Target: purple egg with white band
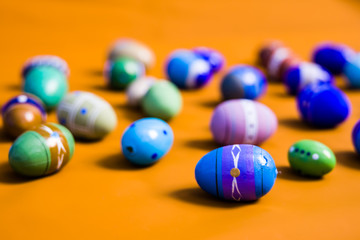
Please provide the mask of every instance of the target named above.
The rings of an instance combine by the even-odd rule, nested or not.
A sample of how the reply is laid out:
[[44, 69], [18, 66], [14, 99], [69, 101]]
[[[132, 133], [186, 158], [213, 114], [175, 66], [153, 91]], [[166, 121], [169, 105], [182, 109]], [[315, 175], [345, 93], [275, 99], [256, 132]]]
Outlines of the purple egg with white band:
[[210, 125], [211, 131], [215, 141], [222, 145], [235, 144], [253, 144], [258, 145], [264, 142], [274, 134], [277, 128], [277, 118], [273, 111], [264, 104], [252, 100], [242, 99], [235, 100], [229, 100], [224, 102], [217, 106], [213, 113]]

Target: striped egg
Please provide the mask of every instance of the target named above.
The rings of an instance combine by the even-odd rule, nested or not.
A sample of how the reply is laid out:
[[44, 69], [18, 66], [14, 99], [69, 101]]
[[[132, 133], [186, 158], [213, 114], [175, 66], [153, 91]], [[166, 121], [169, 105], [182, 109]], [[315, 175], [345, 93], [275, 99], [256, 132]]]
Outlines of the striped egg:
[[198, 47], [193, 49], [194, 53], [195, 53], [205, 60], [210, 64], [212, 73], [216, 73], [219, 72], [223, 67], [225, 64], [225, 60], [222, 54], [215, 50], [207, 47]]
[[324, 69], [320, 66], [316, 64], [312, 63], [303, 62], [290, 68], [289, 68], [284, 77], [284, 82], [286, 87], [289, 94], [295, 95], [305, 87], [309, 84], [314, 83], [320, 82], [332, 84], [333, 82], [333, 77]]
[[68, 77], [70, 74], [70, 70], [68, 65], [66, 61], [63, 59], [57, 56], [53, 55], [39, 55], [31, 58], [27, 60], [23, 66], [22, 71], [22, 75], [24, 79], [26, 75], [32, 68], [33, 68], [41, 66], [46, 66], [55, 68], [61, 72]]
[[166, 62], [165, 69], [168, 79], [174, 83], [177, 87], [184, 89], [191, 89], [200, 88], [206, 85], [210, 80], [212, 76], [212, 69], [208, 61], [205, 60], [201, 57], [192, 51], [181, 49], [183, 50], [177, 50], [172, 53], [171, 54]]
[[41, 100], [34, 96], [29, 94], [21, 94], [12, 98], [2, 107], [3, 129], [9, 136], [13, 137], [17, 137], [24, 132], [31, 129], [35, 126], [45, 122], [46, 120], [46, 114], [45, 109]]
[[155, 55], [151, 49], [149, 47], [142, 43], [133, 39], [127, 38], [124, 38], [117, 40], [112, 46], [108, 54], [108, 60], [113, 61], [117, 60], [116, 59], [125, 57], [127, 58], [131, 58], [135, 60], [140, 62], [145, 65], [146, 69], [149, 69], [153, 67], [155, 63]]
[[143, 98], [147, 92], [156, 81], [156, 78], [149, 76], [145, 76], [137, 79], [129, 85], [126, 91], [127, 101], [130, 106], [140, 106]]
[[211, 120], [210, 127], [213, 136], [216, 142], [223, 145], [234, 144], [252, 144], [259, 145], [269, 138], [277, 130], [277, 120], [276, 116], [270, 108], [263, 104], [252, 100], [242, 99], [230, 100], [224, 102], [217, 106], [213, 113]]
[[93, 140], [102, 138], [114, 130], [117, 124], [117, 117], [111, 105], [103, 99], [93, 93], [81, 91], [75, 91], [66, 95], [63, 101], [59, 105], [57, 111], [57, 117], [59, 122], [67, 127], [72, 132], [75, 137]]
[[229, 70], [222, 80], [221, 85], [221, 92], [224, 99], [233, 99], [240, 98], [253, 99], [257, 99], [265, 93], [267, 88], [267, 81], [265, 75], [258, 69], [254, 67], [247, 65], [236, 65]]
[[17, 138], [11, 147], [9, 153], [9, 162], [14, 171], [22, 175], [33, 177], [38, 177], [48, 175], [56, 172], [63, 168], [70, 160], [74, 154], [75, 144], [72, 134], [64, 127], [58, 124], [53, 123], [39, 124], [31, 130], [24, 133]]
[[213, 150], [206, 154], [197, 164], [195, 170], [195, 178], [200, 187], [205, 191], [219, 198], [234, 201], [253, 201], [267, 194], [272, 188], [275, 182], [277, 175], [277, 170], [274, 161], [269, 153], [259, 147], [252, 145], [230, 145]]

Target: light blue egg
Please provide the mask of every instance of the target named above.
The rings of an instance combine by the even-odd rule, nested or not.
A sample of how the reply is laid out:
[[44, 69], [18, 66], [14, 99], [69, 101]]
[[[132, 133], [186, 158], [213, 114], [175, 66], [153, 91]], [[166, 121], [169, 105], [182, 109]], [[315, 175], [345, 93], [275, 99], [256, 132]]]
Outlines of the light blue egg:
[[357, 54], [356, 57], [352, 58], [350, 61], [345, 64], [344, 69], [344, 73], [348, 82], [351, 87], [356, 88], [360, 88], [360, 54]]
[[173, 131], [169, 125], [164, 121], [160, 119], [156, 118], [143, 118], [132, 123], [125, 131], [122, 137], [121, 141], [122, 151], [125, 157], [131, 162], [138, 165], [148, 165], [152, 164], [156, 162], [164, 156], [170, 150], [173, 143], [174, 137]]

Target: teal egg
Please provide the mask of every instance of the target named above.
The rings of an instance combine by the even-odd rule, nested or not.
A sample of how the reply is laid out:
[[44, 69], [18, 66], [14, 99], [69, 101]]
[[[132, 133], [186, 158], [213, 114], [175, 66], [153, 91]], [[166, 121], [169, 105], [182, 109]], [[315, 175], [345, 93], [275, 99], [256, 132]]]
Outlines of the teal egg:
[[55, 108], [60, 102], [66, 94], [68, 90], [68, 83], [66, 78], [64, 74], [60, 71], [55, 68], [47, 66], [40, 66], [30, 70], [25, 76], [23, 88], [24, 92], [30, 93], [36, 96], [42, 100], [48, 110]]

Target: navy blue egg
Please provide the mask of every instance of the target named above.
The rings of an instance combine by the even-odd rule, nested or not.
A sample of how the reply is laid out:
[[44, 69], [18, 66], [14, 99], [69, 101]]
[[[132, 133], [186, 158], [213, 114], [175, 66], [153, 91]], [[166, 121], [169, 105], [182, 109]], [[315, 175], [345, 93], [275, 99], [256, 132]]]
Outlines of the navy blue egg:
[[319, 65], [312, 63], [303, 62], [289, 68], [286, 72], [284, 76], [284, 82], [288, 93], [294, 95], [295, 95], [304, 88], [308, 85], [313, 83], [317, 83], [319, 82], [333, 84], [333, 79], [332, 75]]
[[350, 102], [346, 95], [339, 89], [329, 84], [324, 84], [318, 83], [316, 84], [311, 84], [304, 88], [299, 94], [297, 98], [297, 106], [301, 116], [303, 120], [314, 127], [319, 128], [331, 128], [335, 127], [346, 120], [350, 113]]
[[352, 132], [352, 142], [354, 146], [357, 153], [360, 154], [360, 119], [355, 125]]
[[343, 73], [343, 69], [346, 63], [354, 56], [355, 52], [350, 48], [344, 45], [332, 43], [324, 43], [317, 46], [313, 52], [312, 61], [318, 64], [328, 70], [331, 74], [337, 75]]
[[252, 100], [257, 99], [266, 92], [267, 86], [267, 81], [265, 75], [258, 69], [254, 67], [247, 65], [237, 65], [232, 67], [224, 77], [221, 84], [221, 92], [224, 100], [232, 99], [236, 99], [243, 98]]
[[173, 132], [170, 126], [164, 121], [160, 119], [156, 118], [144, 118], [134, 122], [127, 128], [123, 134], [121, 141], [122, 151], [124, 155], [129, 161], [138, 165], [148, 165], [152, 164], [156, 162], [166, 154], [170, 149], [173, 143], [174, 137]]
[[205, 47], [198, 47], [193, 49], [194, 53], [195, 53], [205, 60], [210, 64], [212, 73], [216, 73], [219, 72], [222, 68], [224, 66], [225, 60], [222, 54], [221, 54], [217, 51], [213, 49]]
[[277, 175], [277, 170], [274, 162], [270, 154], [263, 149], [253, 145], [241, 144], [239, 145], [231, 145], [219, 148], [212, 151], [205, 155], [197, 164], [195, 170], [195, 178], [200, 187], [205, 191], [219, 198], [234, 201], [250, 201], [255, 200], [263, 196], [271, 190], [275, 182]]
[[348, 83], [352, 88], [360, 88], [360, 54], [355, 55], [350, 61], [345, 64], [344, 69], [344, 73]]
[[169, 57], [165, 66], [165, 69], [168, 79], [180, 88], [185, 89], [193, 89], [202, 87], [206, 85], [210, 80], [212, 76], [212, 72], [211, 67], [208, 62], [193, 52], [188, 50], [177, 50], [172, 53]]

